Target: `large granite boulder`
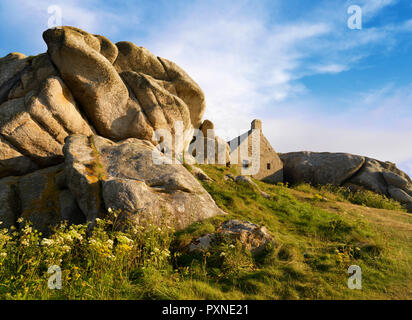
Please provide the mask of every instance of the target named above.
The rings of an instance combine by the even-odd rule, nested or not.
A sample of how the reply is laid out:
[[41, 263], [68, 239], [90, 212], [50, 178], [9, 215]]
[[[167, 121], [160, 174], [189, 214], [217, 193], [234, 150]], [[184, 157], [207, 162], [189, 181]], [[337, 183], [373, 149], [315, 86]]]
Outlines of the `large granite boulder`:
[[52, 227], [63, 221], [73, 224], [89, 222], [92, 228], [97, 218], [104, 218], [109, 210], [121, 210], [120, 219], [127, 216], [134, 225], [144, 225], [148, 223], [162, 225], [166, 224], [177, 229], [182, 229], [197, 221], [225, 213], [219, 209], [212, 198], [190, 172], [182, 164], [168, 164], [163, 154], [149, 142], [132, 138], [116, 143], [99, 136], [71, 135], [66, 140], [64, 149], [65, 163], [50, 167], [19, 177], [9, 177], [0, 179], [0, 215], [1, 227], [9, 228], [17, 225], [16, 221], [20, 217], [32, 222], [34, 228], [47, 235]]
[[131, 138], [121, 142], [116, 143], [98, 136], [73, 135], [68, 138], [64, 151], [66, 160], [65, 165], [65, 177], [68, 188], [72, 192], [88, 221], [92, 221], [97, 217], [104, 215], [109, 209], [120, 210], [125, 214], [131, 215], [131, 219], [137, 224], [142, 224], [148, 221], [157, 224], [167, 224], [179, 229], [183, 228], [194, 222], [220, 214], [225, 214], [217, 206], [211, 197], [185, 167], [179, 164], [159, 163], [165, 162], [164, 155], [148, 141]]
[[248, 221], [236, 220], [228, 220], [221, 224], [221, 225], [215, 233], [205, 235], [201, 237], [192, 240], [192, 241], [187, 248], [189, 252], [204, 251], [209, 250], [212, 246], [224, 241], [228, 241], [233, 242], [240, 241], [245, 249], [250, 251], [254, 255], [261, 253], [270, 244], [274, 245], [274, 240], [273, 238], [265, 227], [254, 224]]
[[145, 139], [153, 142], [153, 130], [164, 129], [176, 135], [175, 126], [177, 121], [183, 122], [183, 143], [177, 144], [174, 149], [178, 154], [187, 149], [193, 135], [193, 129], [200, 126], [205, 107], [204, 94], [196, 83], [180, 68], [172, 62], [155, 56], [145, 48], [139, 47], [129, 42], [120, 42], [115, 45], [104, 37], [90, 34], [82, 30], [71, 27], [62, 27], [48, 30], [42, 35], [48, 46], [48, 53], [59, 71], [63, 79], [85, 111], [88, 117], [100, 135], [116, 141], [131, 138]]
[[18, 226], [17, 219], [21, 217], [26, 220], [31, 222], [34, 228], [46, 235], [50, 232], [51, 228], [61, 222], [66, 221], [70, 224], [86, 223], [86, 219], [71, 193], [66, 189], [61, 188], [58, 184], [59, 178], [64, 173], [64, 166], [61, 164], [56, 166], [48, 167], [20, 177], [9, 177], [0, 179], [0, 221], [2, 221], [1, 227], [9, 228], [12, 226]]
[[284, 168], [284, 174], [285, 180], [291, 183], [299, 183], [303, 182], [315, 184], [327, 184], [340, 185], [361, 168], [366, 158], [344, 153], [318, 153], [305, 151], [303, 152], [295, 152], [282, 154], [278, 155], [283, 162]]
[[[185, 71], [169, 60], [155, 56], [148, 50], [128, 42], [113, 43], [102, 35], [93, 35], [73, 27], [59, 27], [44, 31], [43, 37], [49, 51], [37, 56], [28, 57], [19, 53], [12, 53], [0, 59], [0, 218], [3, 227], [15, 226], [18, 216], [31, 220], [35, 228], [45, 233], [58, 222], [66, 220], [70, 223], [94, 222], [96, 218], [104, 217], [108, 209], [120, 209], [132, 215], [135, 224], [152, 217], [160, 224], [168, 219], [175, 228], [185, 227], [192, 222], [223, 213], [195, 178], [180, 164], [154, 164], [152, 156], [165, 160], [164, 152], [171, 150], [178, 160], [189, 147], [195, 129], [200, 127], [205, 109], [204, 93]], [[163, 135], [170, 134], [173, 145], [156, 147], [160, 141], [169, 141]]]
[[76, 102], [68, 89], [60, 78], [55, 75], [46, 79], [38, 89], [28, 92], [25, 96], [8, 100], [0, 105], [0, 177], [16, 174], [23, 174], [41, 167], [51, 166], [63, 162], [62, 148], [64, 144], [64, 140], [69, 134], [76, 133], [91, 135], [92, 131], [89, 125], [79, 112]]
[[338, 185], [344, 185], [353, 188], [362, 188], [373, 191], [377, 193], [385, 195], [405, 205], [409, 212], [412, 212], [412, 181], [408, 175], [396, 167], [396, 165], [390, 162], [384, 162], [371, 158], [342, 153], [291, 152], [279, 155], [284, 164], [285, 180], [290, 183], [299, 183], [303, 182], [323, 185], [327, 184]]
[[63, 151], [64, 139], [71, 134], [81, 134], [89, 136], [95, 133], [115, 141], [131, 138], [145, 139], [156, 146], [162, 138], [162, 133], [155, 135], [156, 130], [164, 129], [171, 133], [173, 141], [172, 150], [179, 154], [187, 150], [192, 139], [194, 129], [199, 128], [205, 109], [205, 99], [202, 90], [182, 69], [172, 62], [155, 56], [146, 49], [127, 42], [113, 43], [103, 36], [90, 34], [82, 30], [71, 27], [60, 27], [47, 30], [42, 34], [48, 48], [47, 53], [28, 57], [19, 53], [12, 53], [0, 59], [0, 178], [15, 175], [21, 175], [64, 162]]
[[110, 138], [117, 139], [122, 138], [118, 132], [115, 121], [125, 116], [127, 112], [126, 108], [128, 97], [128, 91], [119, 74], [117, 73], [112, 64], [102, 53], [106, 52], [101, 50], [101, 43], [98, 38], [88, 33], [76, 28], [68, 27], [49, 29], [43, 33], [43, 37], [48, 47], [48, 53], [61, 74], [61, 77], [70, 89], [76, 99], [82, 106], [95, 127], [101, 134]]
[[22, 73], [28, 65], [29, 61], [28, 57], [23, 54], [19, 53], [11, 53], [6, 56], [0, 59], [0, 104], [7, 100], [10, 91], [19, 81]]

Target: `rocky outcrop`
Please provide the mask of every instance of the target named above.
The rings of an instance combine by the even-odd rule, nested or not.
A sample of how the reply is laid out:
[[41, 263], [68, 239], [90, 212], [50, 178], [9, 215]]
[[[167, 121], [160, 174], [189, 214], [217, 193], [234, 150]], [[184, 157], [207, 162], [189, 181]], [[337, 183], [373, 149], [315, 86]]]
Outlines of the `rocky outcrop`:
[[180, 120], [183, 124], [183, 142], [177, 148], [176, 153], [187, 149], [193, 134], [193, 129], [200, 126], [205, 107], [205, 101], [203, 93], [197, 84], [180, 68], [172, 62], [155, 56], [145, 48], [139, 47], [129, 42], [120, 42], [115, 45], [104, 37], [93, 35], [76, 28], [68, 27], [48, 29], [43, 35], [48, 47], [48, 53], [60, 72], [61, 76], [72, 92], [76, 100], [80, 103], [99, 134], [113, 140], [121, 140], [133, 137], [152, 141], [154, 130], [165, 129], [175, 134], [175, 123]]
[[17, 194], [16, 185], [16, 178], [12, 177], [0, 179], [0, 222], [1, 220], [0, 228], [5, 228], [9, 229], [11, 227], [15, 225], [18, 216], [20, 212], [16, 203]]
[[64, 149], [65, 163], [37, 171], [21, 177], [11, 177], [0, 179], [0, 221], [3, 221], [2, 227], [14, 226], [18, 217], [31, 221], [35, 229], [47, 234], [53, 226], [63, 221], [73, 224], [90, 222], [93, 227], [96, 218], [104, 218], [109, 209], [121, 211], [120, 218], [127, 216], [133, 224], [142, 225], [149, 223], [162, 225], [166, 224], [177, 229], [183, 228], [197, 221], [225, 213], [217, 207], [212, 198], [186, 168], [179, 164], [155, 164], [153, 157], [161, 161], [165, 157], [150, 142], [132, 138], [116, 143], [99, 136], [72, 135], [67, 138]]
[[300, 183], [304, 182], [316, 185], [321, 184], [344, 185], [353, 188], [364, 188], [388, 196], [405, 205], [409, 212], [412, 212], [412, 182], [408, 175], [397, 168], [395, 164], [388, 162], [384, 162], [371, 158], [342, 153], [291, 152], [293, 153], [280, 154], [280, 157], [284, 164], [285, 180], [290, 183]]
[[8, 100], [25, 97], [28, 93], [32, 91], [37, 92], [46, 80], [51, 77], [59, 76], [59, 73], [53, 65], [51, 60], [48, 55], [44, 53], [39, 55], [35, 57], [29, 58], [27, 60], [28, 65], [21, 73], [18, 80], [14, 85], [10, 91], [8, 95]]
[[[31, 221], [36, 229], [46, 233], [56, 223], [66, 220], [70, 223], [94, 222], [96, 218], [105, 216], [108, 209], [119, 209], [131, 215], [136, 224], [150, 218], [161, 224], [168, 219], [172, 227], [181, 228], [195, 221], [223, 213], [195, 178], [182, 165], [154, 164], [152, 154], [159, 159], [166, 157], [155, 146], [161, 141], [163, 132], [171, 133], [172, 150], [176, 155], [188, 150], [195, 129], [200, 128], [205, 108], [205, 99], [202, 91], [189, 75], [173, 62], [156, 56], [146, 49], [127, 42], [113, 43], [103, 36], [90, 34], [74, 27], [59, 27], [44, 31], [43, 37], [49, 51], [34, 57], [13, 52], [0, 60], [0, 220], [6, 228], [16, 224], [16, 219], [21, 216]], [[187, 159], [194, 163], [194, 159], [187, 155]]]
[[203, 170], [198, 167], [194, 166], [190, 166], [190, 170], [193, 175], [198, 179], [202, 181], [212, 181], [212, 180]]
[[69, 189], [75, 197], [79, 205], [89, 222], [104, 214], [107, 209], [120, 210], [131, 217], [132, 221], [137, 224], [143, 224], [148, 221], [157, 224], [167, 224], [178, 229], [184, 228], [194, 222], [220, 214], [225, 214], [216, 205], [211, 197], [185, 167], [179, 164], [156, 164], [155, 158], [160, 162], [165, 157], [150, 142], [132, 138], [116, 143], [98, 136], [73, 135], [68, 138], [64, 151], [66, 160], [65, 165], [65, 179]]
[[66, 220], [69, 224], [76, 223], [85, 223], [86, 219], [71, 193], [59, 187], [57, 182], [59, 177], [64, 172], [64, 167], [61, 163], [60, 165], [51, 167], [37, 171], [21, 177], [9, 177], [0, 179], [0, 221], [3, 221], [2, 227], [10, 228], [12, 226], [19, 226], [16, 222], [19, 216], [31, 222], [34, 228], [46, 235], [50, 232], [51, 228], [61, 222]]
[[118, 139], [122, 138], [119, 134], [114, 122], [126, 114], [126, 108], [128, 97], [128, 91], [120, 76], [116, 71], [110, 61], [103, 55], [104, 51], [101, 50], [101, 43], [98, 38], [88, 33], [76, 28], [63, 27], [59, 28], [50, 29], [44, 32], [43, 37], [48, 47], [48, 53], [61, 74], [61, 77], [70, 89], [76, 99], [82, 106], [99, 133], [110, 138]]
[[[15, 174], [23, 174], [34, 170], [40, 167], [52, 166], [63, 161], [62, 148], [66, 137], [70, 134], [75, 133], [92, 134], [91, 129], [80, 113], [70, 92], [59, 77], [53, 76], [44, 81], [37, 91], [30, 91], [23, 97], [9, 100], [0, 105], [0, 137], [1, 141], [0, 160], [0, 176], [7, 176]], [[16, 168], [16, 161], [22, 164]]]
[[296, 152], [281, 154], [280, 157], [284, 165], [284, 174], [285, 180], [291, 183], [297, 183], [304, 182], [316, 184], [327, 184], [340, 185], [361, 168], [365, 161], [364, 157], [341, 153], [322, 153], [308, 152]]
[[62, 150], [65, 138], [72, 134], [81, 134], [89, 136], [95, 133], [115, 141], [131, 138], [145, 139], [156, 145], [162, 136], [154, 137], [155, 130], [164, 129], [171, 133], [175, 138], [171, 147], [177, 153], [187, 150], [193, 135], [193, 130], [201, 125], [201, 119], [205, 110], [205, 99], [202, 90], [182, 69], [172, 62], [155, 56], [146, 49], [127, 42], [113, 43], [103, 36], [90, 34], [82, 30], [71, 27], [62, 27], [46, 30], [43, 35], [48, 48], [47, 52], [34, 57], [28, 57], [19, 53], [12, 53], [0, 59], [0, 178], [15, 175], [21, 175], [64, 162]]
[[251, 251], [252, 254], [258, 254], [264, 250], [269, 243], [273, 243], [273, 238], [265, 227], [254, 224], [248, 221], [234, 220], [227, 220], [218, 228], [217, 232], [200, 237], [193, 240], [188, 247], [189, 252], [208, 250], [212, 246], [222, 241], [240, 241], [245, 249]]

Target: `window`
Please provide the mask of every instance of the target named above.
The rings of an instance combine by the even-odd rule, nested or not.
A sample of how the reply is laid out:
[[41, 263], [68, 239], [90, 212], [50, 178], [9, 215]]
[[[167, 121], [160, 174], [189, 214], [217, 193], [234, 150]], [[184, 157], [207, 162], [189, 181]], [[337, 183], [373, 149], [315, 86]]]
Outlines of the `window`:
[[249, 160], [243, 160], [243, 168], [248, 168], [249, 166], [250, 165]]
[[270, 170], [271, 168], [271, 164], [269, 163], [267, 163], [267, 170]]

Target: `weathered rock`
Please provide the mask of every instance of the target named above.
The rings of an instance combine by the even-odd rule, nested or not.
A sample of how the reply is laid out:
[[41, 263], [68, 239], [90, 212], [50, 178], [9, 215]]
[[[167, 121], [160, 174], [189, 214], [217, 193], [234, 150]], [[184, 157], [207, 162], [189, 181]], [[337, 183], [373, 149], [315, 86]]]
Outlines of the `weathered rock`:
[[[146, 141], [135, 139], [129, 139], [118, 143], [114, 143], [101, 137], [95, 136], [89, 138], [79, 135], [73, 135], [68, 138], [64, 150], [66, 158], [66, 178], [69, 188], [75, 196], [78, 204], [89, 221], [103, 212], [99, 204], [104, 204], [105, 208], [119, 210], [130, 215], [135, 224], [143, 224], [148, 221], [154, 223], [166, 223], [178, 229], [188, 226], [192, 223], [224, 212], [218, 208], [211, 197], [200, 184], [181, 164], [156, 164], [154, 160], [165, 161], [164, 155], [157, 150], [153, 145]], [[97, 197], [102, 194], [104, 198], [97, 202]]]
[[72, 135], [67, 140], [64, 148], [65, 160], [65, 169], [64, 173], [66, 186], [71, 192], [75, 198], [79, 207], [85, 216], [88, 222], [94, 222], [96, 218], [104, 218], [103, 208], [104, 208], [101, 197], [102, 191], [100, 180], [104, 178], [101, 163], [96, 150], [94, 146], [93, 137], [89, 137], [82, 135]]
[[43, 233], [47, 233], [50, 227], [54, 226], [60, 222], [59, 197], [60, 191], [56, 188], [54, 180], [54, 175], [63, 169], [61, 165], [40, 170], [22, 177], [18, 180], [18, 190], [20, 205], [21, 217], [30, 221], [33, 223], [33, 228]]
[[11, 53], [6, 56], [0, 59], [0, 88], [7, 82], [17, 74], [23, 70], [27, 65], [27, 60], [28, 60], [27, 56], [21, 53]]
[[17, 193], [16, 189], [17, 187], [17, 179], [13, 177], [9, 177], [0, 180], [0, 223], [1, 221], [0, 228], [5, 228], [9, 229], [10, 227], [14, 226], [17, 219], [18, 213], [19, 215], [18, 208], [18, 204], [16, 203]]
[[116, 70], [120, 73], [128, 71], [147, 75], [154, 79], [158, 84], [173, 95], [179, 97], [188, 106], [191, 122], [194, 128], [199, 128], [205, 109], [205, 100], [203, 92], [197, 84], [178, 66], [169, 60], [154, 56], [150, 51], [142, 47], [139, 47], [130, 42], [118, 42], [117, 45], [119, 52], [117, 59], [114, 64]]
[[101, 39], [79, 29], [71, 27], [63, 27], [46, 30], [43, 35], [48, 47], [48, 52], [60, 72], [61, 76], [66, 84], [70, 89], [73, 95], [80, 103], [93, 123], [98, 132], [109, 138], [116, 139], [120, 139], [125, 138], [117, 132], [117, 127], [115, 121], [124, 117], [127, 113], [127, 102], [129, 97], [127, 88], [111, 63], [102, 53], [107, 53], [108, 41], [101, 51]]
[[[37, 95], [30, 95], [26, 96], [29, 111], [48, 131], [50, 133], [55, 137], [60, 135], [63, 138], [62, 143], [69, 134], [83, 134], [89, 136], [93, 133], [89, 125], [82, 116], [71, 93], [63, 82], [59, 77], [49, 77], [43, 84], [40, 91]], [[55, 124], [55, 130], [51, 124], [53, 121]]]
[[[34, 170], [37, 166], [44, 167], [56, 164], [63, 161], [62, 147], [65, 139], [68, 135], [76, 132], [88, 135], [92, 134], [91, 129], [80, 113], [70, 92], [59, 77], [48, 77], [36, 91], [31, 91], [23, 98], [9, 100], [0, 106], [0, 130], [1, 136], [0, 152], [1, 176], [16, 174], [24, 174]], [[20, 167], [14, 168], [13, 166], [19, 163]]]
[[237, 176], [233, 179], [238, 183], [243, 183], [253, 188], [259, 189], [256, 183], [252, 181], [250, 177], [248, 176]]
[[20, 98], [18, 99], [10, 100], [4, 103], [0, 107], [0, 132], [3, 137], [23, 154], [30, 157], [35, 163], [41, 166], [48, 166], [53, 165], [62, 161], [63, 157], [60, 144], [37, 123], [26, 110], [24, 98]]
[[249, 250], [254, 254], [258, 253], [265, 249], [266, 245], [273, 241], [273, 239], [266, 228], [267, 227], [259, 226], [248, 221], [234, 220], [229, 220], [224, 222], [218, 230], [218, 234], [227, 237], [238, 240]]
[[58, 201], [59, 201], [60, 220], [65, 221], [70, 225], [74, 224], [75, 225], [82, 224], [86, 222], [86, 218], [83, 213], [78, 206], [75, 198], [70, 191], [66, 189], [60, 192]]
[[195, 166], [191, 166], [191, 171], [194, 176], [198, 179], [202, 181], [212, 181], [212, 179], [201, 169]]
[[269, 243], [273, 243], [273, 238], [265, 227], [259, 226], [248, 221], [234, 220], [225, 221], [218, 229], [217, 232], [200, 237], [192, 241], [192, 243], [188, 246], [189, 252], [208, 250], [215, 243], [223, 240], [240, 241], [246, 250], [250, 250], [253, 254], [257, 254], [263, 251]]
[[[216, 153], [215, 157], [216, 161], [216, 164], [224, 164], [229, 167], [230, 167], [230, 147], [228, 143], [225, 140], [218, 136], [215, 136]], [[225, 163], [222, 163], [224, 159]]]
[[410, 196], [404, 191], [403, 190], [393, 186], [389, 186], [388, 191], [391, 197], [395, 200], [403, 204], [405, 204], [412, 203], [412, 197]]
[[339, 185], [349, 178], [361, 168], [364, 163], [365, 159], [364, 157], [342, 153], [322, 153], [308, 152], [296, 152], [281, 154], [279, 158], [283, 161], [284, 167], [284, 174], [286, 182], [295, 183], [301, 183], [303, 182], [315, 184], [326, 184]]
[[[411, 180], [409, 176], [405, 173], [397, 168], [396, 165], [390, 162], [385, 162], [370, 158], [365, 158], [365, 164], [361, 170], [349, 181], [355, 184], [361, 185], [373, 191], [385, 194], [387, 194], [387, 188], [394, 183], [396, 184], [393, 186], [400, 186], [404, 184], [401, 180], [406, 180], [410, 186], [411, 184]], [[408, 186], [401, 188], [407, 192]], [[390, 180], [386, 180], [387, 177]]]
[[261, 196], [267, 199], [272, 199], [272, 196], [267, 193], [263, 191], [260, 191]]
[[371, 158], [348, 154], [336, 153], [295, 152], [279, 155], [284, 162], [285, 177], [286, 181], [291, 183], [306, 182], [313, 184], [326, 184], [343, 185], [354, 191], [365, 189], [388, 196], [401, 203], [406, 204], [412, 201], [412, 185], [411, 180], [408, 175], [397, 168], [396, 165], [390, 162], [384, 162]]
[[215, 138], [214, 125], [212, 121], [205, 119], [207, 120], [204, 120], [200, 128], [200, 130], [205, 138], [207, 137], [208, 138], [213, 139]]
[[182, 159], [181, 152], [186, 151], [193, 137], [193, 128], [198, 128], [205, 108], [204, 94], [193, 80], [175, 64], [167, 60], [156, 57], [146, 49], [127, 42], [121, 42], [116, 45], [103, 36], [90, 34], [82, 30], [71, 27], [59, 27], [45, 31], [43, 37], [48, 47], [48, 52], [34, 57], [27, 57], [23, 54], [13, 53], [0, 59], [0, 177], [25, 174], [39, 168], [55, 165], [63, 161], [62, 150], [65, 138], [71, 134], [81, 134], [89, 136], [95, 132], [114, 140], [133, 138], [148, 140], [157, 145], [162, 137], [153, 135], [155, 130], [163, 129], [172, 134], [172, 143], [171, 147], [178, 159]]
[[188, 165], [192, 165], [190, 166], [197, 164], [197, 162], [195, 158], [193, 156], [186, 152], [184, 155], [183, 163], [187, 164]]
[[19, 177], [9, 177], [0, 179], [0, 221], [4, 221], [0, 228], [4, 227], [10, 229], [11, 226], [16, 226], [19, 216], [32, 223], [33, 228], [41, 232], [46, 235], [50, 232], [52, 227], [65, 220], [70, 224], [75, 224], [84, 223], [86, 220], [82, 213], [79, 209], [75, 200], [71, 193], [66, 189], [63, 190], [56, 185], [56, 177], [62, 173], [64, 168], [62, 163], [60, 165], [38, 170], [32, 173]]
[[387, 194], [388, 190], [387, 189], [387, 184], [382, 174], [383, 168], [380, 161], [373, 159], [367, 158], [364, 165], [359, 172], [349, 180], [350, 183], [361, 186], [378, 193], [383, 194]]
[[384, 171], [382, 174], [387, 184], [402, 189], [404, 189], [408, 187], [409, 181], [405, 178], [393, 172], [388, 171]]
[[47, 54], [41, 54], [29, 60], [29, 66], [27, 66], [20, 76], [19, 81], [13, 87], [10, 91], [8, 95], [9, 100], [23, 97], [31, 91], [38, 91], [43, 84], [46, 79], [52, 77], [58, 77], [58, 72], [52, 64], [51, 60]]
[[0, 136], [0, 179], [7, 176], [18, 175], [22, 175], [28, 172], [38, 169], [38, 167], [30, 158], [25, 156], [15, 149], [10, 143]]
[[118, 54], [118, 50], [117, 46], [110, 41], [110, 40], [105, 37], [101, 35], [94, 35], [95, 39], [96, 37], [100, 43], [100, 52], [109, 62], [113, 64], [117, 58]]
[[189, 244], [188, 249], [189, 252], [201, 251], [205, 251], [208, 250], [216, 239], [216, 235], [214, 234], [207, 234], [205, 235], [195, 239]]
[[[153, 129], [146, 129], [147, 133], [153, 135], [153, 130], [164, 129], [171, 133], [174, 137], [176, 134], [175, 129], [177, 121], [181, 121], [183, 126], [181, 132], [183, 141], [174, 148], [177, 153], [187, 149], [193, 136], [193, 128], [190, 117], [190, 112], [188, 106], [178, 97], [172, 94], [161, 86], [155, 79], [148, 75], [141, 73], [127, 71], [120, 74], [131, 89], [145, 116], [144, 123], [150, 123]], [[131, 124], [135, 132], [139, 131], [138, 122]], [[139, 135], [140, 138], [151, 141], [153, 136], [145, 136]], [[129, 133], [129, 137], [133, 136]]]
[[[155, 79], [164, 81], [168, 81], [168, 76], [164, 67], [159, 59], [147, 49], [143, 47], [139, 47], [132, 43], [127, 41], [121, 41], [116, 44], [119, 53], [117, 58], [114, 64], [114, 66], [119, 74], [126, 71], [140, 73], [148, 75]], [[175, 90], [173, 94], [176, 94]]]
[[257, 192], [263, 197], [267, 199], [271, 199], [273, 197], [260, 189], [258, 185], [254, 182], [252, 180], [249, 176], [242, 176], [230, 177], [230, 175], [228, 175], [224, 177], [226, 178], [226, 177], [228, 178], [224, 180], [232, 179], [238, 183], [242, 183], [248, 186]]
[[28, 58], [24, 54], [18, 53], [11, 53], [6, 56], [0, 59], [0, 104], [7, 100], [8, 95], [10, 91], [19, 81], [21, 72], [27, 67], [28, 63]]
[[175, 90], [178, 96], [186, 103], [189, 108], [191, 119], [192, 124], [195, 128], [199, 128], [202, 122], [202, 118], [204, 114], [206, 105], [204, 95], [202, 91], [198, 85], [190, 77], [186, 72], [173, 62], [163, 58], [158, 57], [162, 63], [165, 69], [168, 76], [168, 80], [172, 83]]

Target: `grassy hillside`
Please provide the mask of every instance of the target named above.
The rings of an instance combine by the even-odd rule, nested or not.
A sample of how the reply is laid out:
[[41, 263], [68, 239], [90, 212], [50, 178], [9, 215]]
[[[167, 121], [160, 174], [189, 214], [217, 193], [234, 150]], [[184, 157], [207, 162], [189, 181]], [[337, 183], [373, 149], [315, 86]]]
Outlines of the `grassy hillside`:
[[[101, 221], [92, 234], [86, 235], [86, 226], [68, 229], [60, 228], [51, 239], [43, 240], [28, 226], [11, 237], [5, 234], [0, 236], [0, 298], [5, 299], [250, 299], [412, 299], [412, 278], [410, 274], [412, 263], [412, 215], [405, 212], [399, 204], [371, 193], [349, 194], [340, 189], [327, 187], [319, 188], [303, 185], [291, 188], [283, 185], [271, 185], [256, 181], [261, 190], [271, 195], [269, 200], [248, 186], [222, 178], [228, 173], [236, 174], [236, 169], [212, 166], [200, 166], [215, 181], [202, 183], [218, 204], [230, 214], [205, 220], [179, 232], [153, 226], [147, 229], [135, 228], [123, 233], [115, 231], [117, 213], [113, 212], [107, 221]], [[211, 248], [208, 252], [188, 254], [184, 249], [194, 238], [214, 231], [223, 221], [235, 218], [266, 226], [274, 238], [274, 245], [255, 258], [238, 244], [222, 243]], [[53, 264], [59, 265], [63, 272], [62, 290], [49, 290], [47, 286], [47, 267]], [[362, 290], [351, 290], [347, 288], [348, 265], [359, 265], [362, 269]]]

